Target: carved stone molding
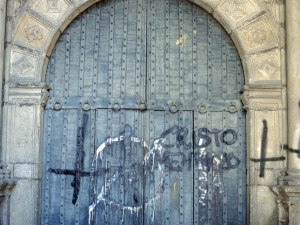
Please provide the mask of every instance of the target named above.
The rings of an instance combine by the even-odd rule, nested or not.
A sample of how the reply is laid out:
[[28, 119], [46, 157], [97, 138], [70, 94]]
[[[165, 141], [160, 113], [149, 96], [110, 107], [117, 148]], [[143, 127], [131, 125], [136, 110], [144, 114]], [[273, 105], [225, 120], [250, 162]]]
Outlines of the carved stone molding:
[[43, 49], [43, 47], [46, 43], [48, 37], [52, 29], [50, 24], [46, 24], [41, 18], [37, 18], [33, 16], [28, 13], [25, 13], [23, 17], [20, 21], [20, 24], [17, 31], [16, 32], [15, 39], [16, 43], [24, 46], [28, 48], [32, 48]]
[[283, 83], [282, 79], [281, 68], [281, 54], [280, 50], [276, 49], [270, 52], [266, 52], [259, 54], [255, 54], [245, 58], [243, 63], [247, 65], [248, 70], [245, 70], [245, 76], [247, 85], [250, 86], [257, 87], [267, 85], [271, 87], [280, 87]]
[[235, 34], [238, 41], [241, 45], [244, 54], [246, 55], [260, 52], [275, 48], [279, 46], [279, 43], [277, 39], [275, 34], [276, 30], [274, 29], [273, 24], [271, 25], [268, 19], [264, 14], [256, 19], [242, 27], [236, 30], [234, 34]]
[[226, 0], [226, 1], [219, 5], [217, 9], [217, 12], [222, 15], [222, 17], [226, 19], [228, 24], [233, 28], [242, 23], [248, 20], [252, 17], [256, 15], [261, 12], [261, 9], [255, 0]]
[[[285, 89], [283, 88], [249, 88], [251, 87], [245, 85], [242, 89], [241, 99], [244, 105], [243, 109], [250, 110], [254, 110], [258, 111], [267, 110], [284, 110], [286, 109], [286, 105], [284, 100], [285, 98]], [[258, 103], [263, 103], [259, 105], [258, 107]]]
[[51, 88], [45, 83], [11, 83], [5, 85], [5, 91], [6, 95], [4, 101], [5, 104], [8, 104], [13, 105], [18, 104], [19, 106], [23, 106], [40, 105], [44, 107], [46, 104], [47, 100], [49, 96], [49, 92], [47, 91]]
[[44, 55], [43, 54], [39, 54], [36, 52], [32, 52], [27, 49], [23, 49], [16, 46], [12, 46], [11, 48], [10, 71], [9, 73], [10, 77], [9, 77], [11, 82], [23, 80], [22, 81], [38, 82], [40, 80], [39, 75], [41, 71], [40, 65], [43, 64], [43, 60]]
[[44, 15], [50, 20], [55, 23], [68, 13], [69, 10], [74, 7], [70, 2], [71, 1], [59, 0], [39, 0], [34, 3], [33, 9], [40, 13]]

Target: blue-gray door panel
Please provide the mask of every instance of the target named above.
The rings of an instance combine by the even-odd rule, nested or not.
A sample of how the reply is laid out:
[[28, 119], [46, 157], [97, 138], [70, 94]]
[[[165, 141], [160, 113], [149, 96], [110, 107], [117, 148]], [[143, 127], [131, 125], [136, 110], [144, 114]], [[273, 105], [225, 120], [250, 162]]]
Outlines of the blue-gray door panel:
[[116, 112], [112, 110], [100, 109], [96, 113], [96, 140], [98, 148], [95, 154], [93, 163], [91, 166], [94, 171], [102, 171], [99, 175], [94, 177], [91, 192], [94, 196], [89, 210], [91, 224], [143, 224], [143, 194], [144, 176], [143, 169], [144, 149], [142, 140], [144, 123], [142, 115], [139, 110], [123, 110]]
[[184, 100], [188, 99], [199, 100], [211, 100], [215, 99], [232, 100], [239, 100], [239, 91], [243, 84], [243, 74], [239, 57], [236, 49], [230, 37], [217, 21], [213, 17], [196, 5], [191, 2], [184, 0], [154, 0], [148, 2], [147, 19], [147, 48], [148, 74], [147, 91], [148, 99], [157, 99]]
[[222, 223], [235, 224], [244, 224], [246, 216], [246, 188], [245, 173], [246, 167], [245, 162], [246, 158], [245, 143], [245, 122], [241, 120], [243, 113], [241, 107], [236, 113], [229, 113], [225, 111], [215, 112], [217, 111], [209, 111], [205, 113], [195, 113], [195, 141], [196, 148], [194, 158], [195, 163], [194, 170], [195, 184], [194, 188], [198, 190], [194, 199], [198, 199], [194, 204], [196, 209], [193, 214], [201, 224], [218, 224]]
[[193, 175], [192, 171], [193, 165], [192, 157], [193, 153], [193, 111], [179, 111], [175, 113], [171, 113], [168, 111], [150, 111], [145, 115], [150, 125], [145, 131], [146, 136], [152, 146], [151, 148], [154, 152], [147, 161], [146, 183], [150, 181], [150, 185], [146, 185], [144, 190], [145, 194], [146, 204], [145, 212], [151, 219], [144, 220], [145, 224], [161, 224], [165, 225], [178, 224], [193, 224]]
[[[239, 91], [244, 82], [240, 59], [233, 43], [229, 36], [213, 18], [193, 3], [183, 0], [104, 0], [90, 7], [73, 21], [59, 38], [50, 58], [45, 81], [51, 86], [50, 97], [46, 107], [44, 121], [42, 204], [41, 224], [211, 224], [246, 224], [246, 210], [245, 117], [239, 97]], [[147, 110], [143, 109], [141, 103], [145, 103]]]

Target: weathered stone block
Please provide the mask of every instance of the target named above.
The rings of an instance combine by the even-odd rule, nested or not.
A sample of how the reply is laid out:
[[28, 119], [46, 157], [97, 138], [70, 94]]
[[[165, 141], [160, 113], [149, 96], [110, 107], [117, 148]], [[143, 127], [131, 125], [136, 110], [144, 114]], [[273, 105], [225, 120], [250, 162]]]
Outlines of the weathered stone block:
[[248, 187], [249, 189], [249, 194], [251, 195], [250, 204], [250, 218], [251, 224], [256, 224], [271, 225], [276, 224], [277, 219], [276, 206], [276, 200], [275, 196], [270, 189], [270, 187], [266, 186], [260, 186], [252, 185]]
[[40, 80], [40, 72], [41, 74], [40, 66], [43, 62], [44, 55], [42, 54], [35, 53], [22, 49], [19, 48], [15, 46], [11, 48], [11, 57], [10, 74], [10, 78], [9, 76], [10, 81], [20, 81], [18, 80], [33, 82], [39, 82]]
[[19, 180], [18, 183], [12, 192], [10, 206], [10, 224], [12, 225], [27, 224], [36, 224], [37, 218], [38, 209], [38, 205], [39, 201], [37, 201], [37, 200], [39, 196], [39, 181], [35, 180]]
[[244, 64], [247, 64], [247, 70], [245, 70], [245, 76], [247, 80], [246, 82], [247, 82], [249, 86], [259, 86], [268, 85], [272, 86], [277, 87], [282, 85], [281, 66], [281, 55], [280, 50], [276, 49], [269, 52], [267, 52], [259, 54], [252, 55], [243, 59], [245, 60]]
[[72, 9], [74, 7], [71, 3], [70, 1], [60, 0], [39, 0], [35, 2], [32, 8], [34, 10], [35, 10], [40, 13], [52, 22], [55, 23], [60, 20], [68, 14], [69, 14]]
[[18, 29], [16, 32], [16, 36], [14, 37], [15, 43], [17, 43], [27, 47], [28, 48], [37, 48], [41, 50], [48, 47], [45, 46], [52, 30], [51, 26], [50, 26], [43, 21], [40, 20], [40, 19], [33, 16], [26, 12], [20, 21], [20, 26], [19, 24]]
[[14, 167], [14, 177], [21, 179], [36, 179], [41, 178], [39, 175], [39, 164], [34, 164], [32, 163], [28, 164], [28, 163], [17, 164], [15, 162]]
[[234, 29], [247, 21], [252, 19], [261, 13], [263, 8], [258, 0], [241, 0], [237, 1], [233, 0], [226, 0], [216, 8], [214, 12], [214, 16], [219, 22], [223, 20], [225, 20], [222, 24], [225, 28], [227, 31]]
[[266, 15], [264, 15], [259, 17], [251, 22], [237, 29], [233, 34], [234, 38], [236, 38], [239, 43], [241, 43], [242, 50], [244, 54], [251, 54], [256, 52], [265, 51], [272, 48], [279, 47], [278, 38], [279, 35], [274, 28], [274, 23], [270, 24], [269, 20], [267, 19]]

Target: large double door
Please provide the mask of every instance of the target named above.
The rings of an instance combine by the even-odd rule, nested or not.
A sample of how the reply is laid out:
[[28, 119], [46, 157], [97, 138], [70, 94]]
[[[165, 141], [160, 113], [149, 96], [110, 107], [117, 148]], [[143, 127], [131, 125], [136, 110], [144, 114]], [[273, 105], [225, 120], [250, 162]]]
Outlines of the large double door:
[[60, 37], [52, 53], [47, 70], [46, 81], [51, 86], [50, 95], [45, 111], [44, 120], [42, 203], [41, 224], [173, 224], [245, 224], [246, 217], [245, 120], [239, 96], [239, 91], [243, 84], [243, 74], [239, 57], [230, 37], [214, 19], [200, 8], [186, 0], [106, 0], [92, 6], [73, 21]]

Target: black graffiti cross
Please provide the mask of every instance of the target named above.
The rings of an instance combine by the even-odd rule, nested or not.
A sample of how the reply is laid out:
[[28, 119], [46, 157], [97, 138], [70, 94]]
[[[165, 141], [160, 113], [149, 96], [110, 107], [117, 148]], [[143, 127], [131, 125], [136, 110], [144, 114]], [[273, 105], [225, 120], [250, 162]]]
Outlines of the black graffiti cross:
[[265, 163], [268, 161], [282, 161], [286, 159], [284, 156], [279, 157], [267, 158], [266, 157], [267, 140], [267, 136], [268, 130], [267, 121], [265, 120], [263, 120], [263, 129], [261, 141], [261, 155], [260, 159], [255, 159], [251, 158], [250, 160], [254, 162], [259, 162], [260, 164], [260, 170], [259, 177], [264, 177]]
[[72, 203], [75, 204], [78, 198], [80, 187], [80, 181], [82, 176], [90, 176], [91, 174], [90, 172], [86, 172], [82, 170], [84, 162], [84, 155], [85, 157], [84, 148], [84, 130], [86, 126], [88, 120], [88, 116], [87, 114], [83, 114], [82, 126], [79, 127], [77, 133], [77, 154], [76, 158], [75, 169], [74, 170], [64, 169], [57, 169], [49, 168], [48, 171], [49, 172], [57, 174], [72, 175], [74, 176], [74, 180], [71, 183], [71, 185], [74, 189], [73, 194]]

